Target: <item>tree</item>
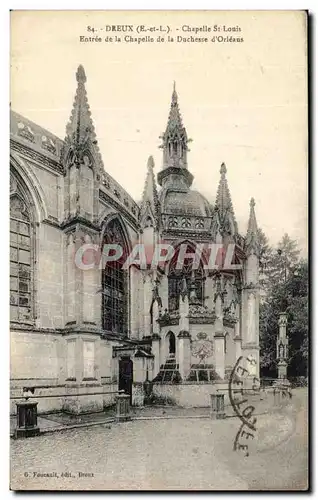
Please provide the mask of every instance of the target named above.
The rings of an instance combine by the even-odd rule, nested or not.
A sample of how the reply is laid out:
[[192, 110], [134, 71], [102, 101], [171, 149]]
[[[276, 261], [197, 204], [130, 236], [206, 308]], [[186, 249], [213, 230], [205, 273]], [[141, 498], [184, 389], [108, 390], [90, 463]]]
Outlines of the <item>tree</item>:
[[269, 241], [262, 229], [258, 228], [259, 252], [259, 268], [260, 274], [259, 279], [260, 289], [261, 301], [263, 301], [268, 291], [269, 284], [268, 273], [268, 269], [273, 257], [272, 257], [274, 249], [270, 246]]
[[299, 260], [299, 250], [295, 241], [285, 234], [276, 249], [270, 248], [265, 234], [263, 238], [263, 253], [266, 257], [266, 264], [260, 277], [261, 294], [263, 293], [263, 298], [260, 305], [260, 358], [262, 375], [276, 377], [276, 342], [279, 330], [278, 323], [279, 313], [283, 311], [287, 312], [289, 344], [289, 365], [288, 376], [306, 375], [308, 361], [308, 263], [304, 260]]

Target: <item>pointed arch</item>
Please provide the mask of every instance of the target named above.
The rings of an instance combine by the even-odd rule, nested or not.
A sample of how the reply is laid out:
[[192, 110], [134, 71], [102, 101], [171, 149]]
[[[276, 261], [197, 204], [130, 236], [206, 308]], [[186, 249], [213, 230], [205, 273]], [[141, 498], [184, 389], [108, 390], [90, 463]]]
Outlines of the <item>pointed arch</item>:
[[128, 335], [129, 286], [129, 272], [122, 267], [125, 262], [130, 251], [130, 246], [127, 232], [119, 214], [109, 214], [103, 224], [101, 239], [101, 247], [102, 252], [106, 244], [119, 245], [122, 250], [122, 254], [118, 259], [114, 260], [105, 261], [101, 276], [102, 286], [102, 327], [105, 331], [125, 336]]
[[24, 195], [27, 200], [30, 207], [32, 207], [32, 211], [35, 218], [35, 222], [40, 222], [48, 218], [47, 201], [45, 194], [35, 174], [26, 165], [20, 158], [18, 159], [12, 152], [10, 155], [10, 172], [16, 177], [19, 182], [21, 190], [23, 191]]
[[10, 321], [20, 323], [33, 323], [35, 316], [35, 277], [34, 275], [36, 258], [35, 237], [35, 222], [37, 218], [35, 205], [31, 195], [20, 176], [10, 171]]
[[121, 214], [118, 212], [113, 211], [109, 212], [109, 208], [105, 208], [105, 209], [99, 219], [99, 224], [101, 232], [101, 245], [105, 236], [106, 230], [111, 221], [117, 219], [119, 225], [120, 225], [123, 235], [126, 248], [125, 248], [128, 253], [130, 253], [132, 249], [132, 242], [128, 232], [126, 224]]
[[[186, 280], [188, 294], [196, 303], [204, 305], [205, 289], [205, 274], [202, 257], [201, 257], [199, 262], [194, 266], [194, 259], [191, 257], [184, 259], [183, 263], [178, 262], [181, 245], [186, 245], [186, 254], [191, 252], [195, 255], [196, 243], [189, 240], [184, 240], [174, 245], [175, 250], [174, 255], [168, 264], [168, 297], [169, 311], [171, 312], [179, 310], [179, 297], [183, 281]], [[178, 265], [182, 263], [182, 267]]]

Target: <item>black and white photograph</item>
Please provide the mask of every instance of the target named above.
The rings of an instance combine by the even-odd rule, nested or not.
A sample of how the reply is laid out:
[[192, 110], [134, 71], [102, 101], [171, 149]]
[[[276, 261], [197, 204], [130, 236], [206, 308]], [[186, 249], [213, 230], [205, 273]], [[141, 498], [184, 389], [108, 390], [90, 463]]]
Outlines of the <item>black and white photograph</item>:
[[149, 11], [13, 10], [10, 14], [10, 390], [10, 489], [14, 491], [308, 491], [308, 375], [309, 371], [308, 252], [308, 52], [307, 11]]

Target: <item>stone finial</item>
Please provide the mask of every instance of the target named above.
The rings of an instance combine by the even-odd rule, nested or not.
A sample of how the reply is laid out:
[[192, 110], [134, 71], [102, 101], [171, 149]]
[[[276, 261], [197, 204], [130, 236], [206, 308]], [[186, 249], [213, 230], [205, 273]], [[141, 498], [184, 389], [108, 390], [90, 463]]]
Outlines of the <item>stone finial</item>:
[[81, 65], [79, 65], [76, 74], [76, 78], [77, 82], [81, 83], [85, 83], [87, 81], [85, 71], [83, 66]]
[[238, 233], [238, 230], [233, 207], [231, 197], [230, 191], [228, 186], [228, 182], [226, 176], [227, 169], [225, 163], [222, 163], [220, 170], [221, 177], [219, 182], [214, 210], [215, 210], [215, 219], [219, 218], [219, 222], [222, 222], [222, 231], [227, 232], [234, 233]]
[[246, 233], [245, 248], [248, 255], [254, 253], [258, 255], [259, 251], [259, 243], [258, 230], [255, 212], [255, 202], [254, 198], [251, 198], [250, 203], [250, 212], [249, 216], [247, 234]]
[[221, 175], [225, 175], [227, 171], [227, 169], [225, 164], [224, 161], [221, 165], [220, 171]]
[[155, 165], [154, 163], [154, 159], [152, 155], [150, 156], [149, 157], [147, 163], [147, 167], [149, 171], [149, 169], [153, 170]]
[[140, 220], [142, 225], [149, 215], [154, 222], [155, 226], [159, 227], [160, 213], [160, 205], [154, 173], [154, 165], [155, 167], [153, 156], [149, 156], [147, 163], [147, 171], [142, 198], [140, 210]]
[[178, 99], [178, 96], [176, 90], [176, 83], [174, 80], [173, 85], [172, 101], [172, 103], [177, 103]]
[[61, 161], [66, 168], [73, 163], [81, 163], [85, 161], [84, 159], [88, 151], [91, 151], [92, 157], [96, 160], [91, 167], [98, 169], [103, 169], [103, 164], [100, 152], [98, 147], [96, 135], [89, 105], [85, 86], [86, 78], [85, 72], [83, 66], [79, 65], [76, 73], [77, 87], [70, 117], [66, 127], [66, 133], [63, 147], [61, 153]]

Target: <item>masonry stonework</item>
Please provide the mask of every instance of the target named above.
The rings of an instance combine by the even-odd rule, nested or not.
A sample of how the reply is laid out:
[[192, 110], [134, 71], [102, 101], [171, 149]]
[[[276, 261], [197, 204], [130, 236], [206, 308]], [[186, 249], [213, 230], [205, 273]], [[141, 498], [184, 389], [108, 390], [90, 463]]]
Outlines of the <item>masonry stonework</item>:
[[[10, 255], [11, 357], [11, 397], [19, 397], [24, 386], [35, 387], [35, 395], [46, 395], [39, 403], [39, 412], [59, 410], [76, 413], [99, 411], [115, 402], [115, 393], [122, 387], [131, 394], [132, 404], [144, 404], [143, 383], [153, 380], [158, 394], [171, 394], [186, 405], [209, 404], [209, 386], [225, 383], [236, 360], [242, 354], [255, 357], [255, 374], [259, 374], [259, 313], [258, 256], [259, 247], [254, 199], [251, 200], [247, 235], [239, 233], [226, 175], [226, 165], [222, 164], [214, 203], [191, 188], [194, 176], [188, 168], [189, 139], [181, 117], [177, 92], [174, 86], [166, 129], [162, 136], [163, 162], [156, 181], [154, 159], [148, 159], [142, 200], [138, 205], [104, 168], [89, 106], [85, 85], [87, 76], [80, 65], [76, 74], [77, 89], [64, 141], [17, 113], [11, 111], [10, 200], [11, 244]], [[173, 248], [173, 258], [153, 266], [149, 256], [159, 241]], [[125, 270], [122, 259], [130, 254], [139, 243], [146, 247], [146, 267], [136, 260]], [[124, 257], [116, 261], [100, 260], [106, 245], [121, 245]], [[221, 248], [211, 268], [206, 248], [216, 244]], [[223, 249], [234, 248], [230, 266], [226, 266]], [[196, 267], [193, 257], [199, 244], [204, 249]], [[91, 250], [82, 253], [79, 266], [75, 257], [84, 247]], [[182, 251], [186, 255], [180, 268], [177, 264]], [[182, 383], [179, 389], [164, 388]], [[16, 411], [13, 399], [10, 411]]]

